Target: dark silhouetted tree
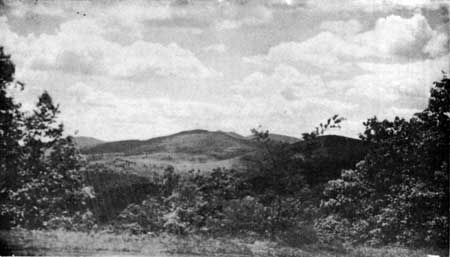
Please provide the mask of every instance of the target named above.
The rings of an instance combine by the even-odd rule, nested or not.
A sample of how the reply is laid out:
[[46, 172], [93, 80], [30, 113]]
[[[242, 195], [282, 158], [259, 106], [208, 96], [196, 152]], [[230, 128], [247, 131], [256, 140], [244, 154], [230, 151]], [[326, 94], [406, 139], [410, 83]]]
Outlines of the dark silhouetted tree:
[[450, 80], [444, 75], [442, 80], [434, 83], [427, 108], [408, 120], [396, 117], [393, 121], [386, 120], [380, 121], [376, 118], [372, 118], [363, 124], [367, 127], [361, 137], [369, 146], [369, 152], [364, 161], [358, 164], [356, 169], [344, 171], [339, 179], [330, 181], [325, 191], [327, 199], [323, 205], [327, 213], [346, 225], [345, 236], [363, 241], [370, 241], [374, 243], [387, 243], [398, 242], [417, 246], [420, 245], [448, 247], [449, 180], [449, 159], [450, 107], [449, 103], [450, 91]]
[[[14, 77], [15, 67], [9, 56], [5, 54], [2, 47], [0, 47], [0, 204], [5, 204], [9, 190], [17, 184], [16, 176], [22, 165], [22, 150], [19, 143], [23, 136], [22, 125], [23, 125], [22, 114], [20, 111], [20, 104], [14, 102], [13, 98], [9, 96], [7, 90], [13, 86], [14, 86]], [[9, 225], [8, 224], [5, 210], [0, 209], [0, 227]]]
[[[32, 228], [45, 226], [50, 221], [63, 218], [70, 223], [75, 215], [80, 216], [85, 209], [85, 201], [88, 196], [83, 190], [82, 175], [83, 162], [70, 137], [63, 137], [63, 125], [56, 119], [59, 112], [58, 106], [54, 104], [49, 94], [45, 91], [39, 98], [35, 109], [30, 116], [20, 111], [20, 105], [15, 103], [13, 98], [9, 96], [7, 91], [14, 83], [14, 66], [9, 57], [3, 53], [4, 49], [0, 48], [0, 163], [0, 193], [1, 199], [0, 206], [1, 216], [8, 219], [8, 223]], [[21, 83], [15, 83], [21, 86]]]

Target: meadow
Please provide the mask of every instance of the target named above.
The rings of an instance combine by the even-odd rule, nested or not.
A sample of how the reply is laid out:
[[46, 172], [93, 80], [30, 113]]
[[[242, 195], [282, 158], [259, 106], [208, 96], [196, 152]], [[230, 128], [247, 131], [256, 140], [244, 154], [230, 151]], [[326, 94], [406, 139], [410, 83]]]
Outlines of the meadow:
[[105, 231], [95, 232], [79, 232], [59, 230], [27, 230], [17, 229], [9, 231], [0, 231], [0, 237], [6, 238], [10, 248], [15, 255], [37, 255], [54, 256], [59, 255], [94, 256], [105, 255], [136, 256], [140, 255], [151, 256], [170, 256], [179, 257], [196, 256], [200, 257], [204, 256], [243, 257], [251, 256], [272, 257], [328, 257], [337, 256], [360, 257], [422, 257], [428, 254], [440, 254], [435, 252], [424, 250], [415, 250], [398, 247], [387, 247], [377, 248], [360, 246], [356, 247], [345, 247], [337, 249], [324, 249], [319, 246], [310, 246], [304, 249], [285, 246], [266, 240], [258, 240], [250, 238], [234, 238], [220, 237], [216, 238], [197, 236], [177, 236], [166, 234], [157, 235], [151, 234], [140, 235], [116, 234]]
[[191, 170], [203, 172], [209, 172], [216, 168], [236, 169], [238, 170], [243, 168], [239, 157], [221, 160], [207, 155], [197, 154], [173, 153], [153, 153], [149, 154], [125, 155], [104, 155], [97, 157], [87, 156], [91, 164], [100, 164], [118, 172], [125, 171], [128, 173], [139, 175], [145, 177], [150, 176], [153, 172], [162, 173], [166, 169], [171, 166], [177, 171], [184, 172]]

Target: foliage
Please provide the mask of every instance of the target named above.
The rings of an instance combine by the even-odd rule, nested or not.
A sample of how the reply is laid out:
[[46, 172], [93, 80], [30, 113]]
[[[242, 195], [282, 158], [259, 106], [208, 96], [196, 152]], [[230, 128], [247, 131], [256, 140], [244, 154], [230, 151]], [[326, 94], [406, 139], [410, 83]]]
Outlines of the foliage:
[[331, 117], [324, 123], [320, 123], [314, 130], [308, 133], [304, 133], [302, 134], [302, 138], [306, 141], [313, 139], [321, 135], [324, 135], [327, 130], [336, 128], [340, 129], [341, 127], [340, 123], [341, 124], [346, 119], [344, 117], [340, 117], [337, 113]]
[[82, 190], [84, 186], [81, 174], [83, 163], [70, 137], [62, 137], [63, 125], [56, 120], [59, 113], [59, 107], [53, 104], [51, 96], [45, 91], [39, 98], [35, 110], [30, 114], [21, 112], [19, 104], [15, 104], [13, 98], [7, 95], [7, 88], [14, 82], [14, 66], [0, 47], [1, 83], [0, 90], [1, 104], [1, 147], [0, 172], [2, 180], [0, 191], [2, 198], [0, 205], [1, 216], [6, 217], [11, 225], [35, 228], [45, 226], [49, 220], [57, 218], [65, 218], [70, 219], [75, 215], [86, 210], [86, 200], [89, 196]]
[[[23, 138], [22, 123], [23, 123], [22, 116], [23, 115], [20, 111], [20, 104], [16, 103], [12, 97], [8, 95], [7, 90], [14, 86], [14, 75], [15, 67], [9, 56], [5, 54], [2, 47], [0, 47], [0, 205], [5, 205], [9, 189], [14, 188], [18, 182], [15, 176], [16, 168], [21, 166], [22, 162], [22, 150], [19, 141]], [[9, 218], [3, 209], [0, 209], [0, 227], [7, 226], [8, 220]]]
[[[269, 131], [251, 130], [255, 138], [262, 146], [264, 153], [253, 160], [247, 173], [246, 182], [249, 186], [249, 190], [254, 197], [264, 206], [264, 217], [258, 225], [264, 225], [265, 233], [274, 238], [278, 237], [283, 240], [302, 237], [302, 242], [309, 242], [315, 238], [315, 233], [305, 233], [305, 230], [312, 230], [304, 223], [311, 223], [317, 211], [318, 201], [310, 187], [305, 175], [310, 175], [311, 165], [312, 160], [316, 161], [320, 158], [313, 159], [313, 149], [317, 147], [315, 139], [319, 136], [324, 134], [328, 129], [336, 128], [340, 128], [340, 123], [345, 119], [336, 115], [328, 119], [326, 123], [322, 123], [312, 132], [303, 134], [305, 149], [302, 150], [303, 156], [298, 156], [298, 152], [291, 145], [270, 140]], [[309, 238], [300, 236], [308, 234]]]
[[381, 121], [373, 117], [363, 124], [367, 127], [361, 137], [370, 147], [369, 152], [364, 161], [358, 164], [356, 169], [343, 171], [340, 178], [329, 182], [325, 192], [326, 200], [323, 204], [324, 209], [332, 216], [327, 217], [321, 224], [322, 228], [334, 216], [334, 222], [342, 223], [344, 229], [336, 232], [345, 238], [349, 237], [355, 241], [366, 241], [376, 244], [383, 244], [397, 242], [416, 246], [421, 245], [448, 246], [448, 226], [449, 198], [448, 175], [450, 121], [450, 80], [445, 76], [440, 82], [435, 82], [427, 108], [423, 111], [414, 115], [410, 120], [396, 118], [392, 121], [385, 120]]
[[123, 224], [138, 224], [141, 228], [142, 232], [168, 232], [181, 235], [190, 232], [214, 233], [216, 231], [223, 229], [223, 210], [228, 200], [236, 198], [236, 188], [239, 182], [234, 171], [222, 169], [217, 169], [207, 174], [191, 171], [183, 176], [174, 172], [173, 168], [169, 167], [162, 175], [153, 177], [152, 182], [158, 191], [148, 195], [146, 199], [139, 204], [131, 204], [120, 214], [117, 220], [118, 229], [121, 229]]
[[140, 203], [147, 198], [147, 195], [157, 195], [159, 191], [158, 185], [147, 178], [128, 173], [122, 172], [122, 173], [114, 171], [107, 167], [101, 164], [90, 164], [85, 167], [85, 171], [83, 173], [83, 182], [90, 187], [95, 194], [95, 197], [88, 199], [87, 204], [94, 216], [97, 223], [102, 224], [112, 221], [130, 204], [136, 204]]

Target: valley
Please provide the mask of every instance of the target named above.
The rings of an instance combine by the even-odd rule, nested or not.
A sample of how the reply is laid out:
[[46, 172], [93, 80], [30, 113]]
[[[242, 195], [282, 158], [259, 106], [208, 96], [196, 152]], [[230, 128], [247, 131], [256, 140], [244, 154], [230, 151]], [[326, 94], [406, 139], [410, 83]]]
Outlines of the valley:
[[[174, 167], [176, 171], [187, 171], [192, 170], [204, 172], [212, 171], [215, 168], [222, 168], [240, 170], [244, 169], [241, 159], [246, 156], [251, 155], [260, 150], [260, 146], [252, 136], [246, 137], [233, 132], [214, 131], [198, 130], [184, 131], [171, 135], [144, 140], [128, 140], [108, 142], [104, 142], [94, 138], [90, 138], [90, 143], [86, 142], [86, 137], [74, 137], [74, 141], [90, 163], [103, 164], [110, 168], [117, 170], [126, 170], [129, 172], [145, 176], [152, 172], [161, 172], [170, 166]], [[288, 143], [302, 141], [297, 138], [274, 134], [272, 139], [277, 142]]]

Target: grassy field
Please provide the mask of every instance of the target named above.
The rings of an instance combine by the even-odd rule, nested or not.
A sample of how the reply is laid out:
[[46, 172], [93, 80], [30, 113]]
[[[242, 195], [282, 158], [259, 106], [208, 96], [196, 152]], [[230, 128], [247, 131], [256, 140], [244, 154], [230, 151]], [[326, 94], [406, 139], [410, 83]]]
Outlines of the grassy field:
[[323, 250], [317, 248], [303, 249], [284, 247], [272, 242], [246, 239], [226, 238], [207, 238], [198, 236], [180, 237], [165, 235], [156, 236], [152, 235], [120, 235], [109, 233], [93, 233], [69, 232], [61, 230], [43, 231], [15, 230], [11, 231], [0, 231], [0, 237], [7, 242], [14, 255], [75, 255], [79, 256], [102, 255], [122, 255], [169, 256], [213, 256], [236, 257], [240, 256], [285, 257], [297, 256], [302, 257], [324, 257], [339, 256], [362, 257], [422, 257], [432, 253], [428, 251], [386, 247], [382, 248], [359, 247], [346, 249], [338, 252]]
[[239, 161], [238, 157], [229, 159], [221, 160], [205, 155], [194, 155], [179, 153], [157, 153], [153, 154], [147, 154], [124, 156], [106, 156], [100, 159], [89, 161], [94, 164], [97, 163], [102, 164], [111, 169], [117, 171], [126, 171], [127, 173], [131, 173], [142, 176], [149, 176], [153, 172], [161, 173], [169, 166], [174, 167], [175, 171], [181, 172], [185, 172], [192, 170], [203, 172], [209, 172], [216, 168], [237, 169], [241, 169], [242, 165]]

